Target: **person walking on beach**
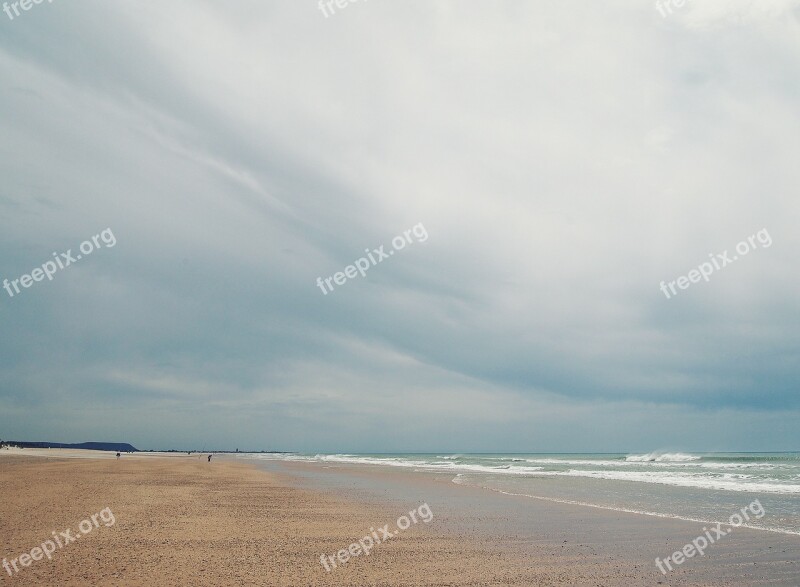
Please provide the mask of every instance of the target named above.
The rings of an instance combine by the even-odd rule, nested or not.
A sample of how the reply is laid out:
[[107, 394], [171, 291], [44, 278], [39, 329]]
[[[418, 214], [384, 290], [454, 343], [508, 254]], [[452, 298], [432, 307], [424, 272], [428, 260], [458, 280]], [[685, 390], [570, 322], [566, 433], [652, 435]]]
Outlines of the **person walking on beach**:
[[120, 456], [120, 452], [117, 452], [116, 454], [116, 458], [119, 459], [121, 455]]
[[210, 464], [212, 456], [212, 455], [208, 455], [208, 461]]

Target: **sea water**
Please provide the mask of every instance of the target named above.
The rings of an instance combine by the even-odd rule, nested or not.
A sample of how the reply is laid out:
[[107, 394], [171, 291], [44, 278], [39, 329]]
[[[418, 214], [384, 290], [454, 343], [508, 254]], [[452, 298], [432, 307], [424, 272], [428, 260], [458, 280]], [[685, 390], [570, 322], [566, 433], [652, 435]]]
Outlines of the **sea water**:
[[250, 455], [259, 458], [406, 468], [411, 471], [445, 473], [452, 476], [453, 483], [519, 496], [650, 515], [725, 524], [729, 517], [758, 499], [766, 512], [762, 518], [753, 518], [744, 525], [761, 530], [800, 535], [800, 453], [676, 453], [662, 452], [645, 454], [309, 454]]

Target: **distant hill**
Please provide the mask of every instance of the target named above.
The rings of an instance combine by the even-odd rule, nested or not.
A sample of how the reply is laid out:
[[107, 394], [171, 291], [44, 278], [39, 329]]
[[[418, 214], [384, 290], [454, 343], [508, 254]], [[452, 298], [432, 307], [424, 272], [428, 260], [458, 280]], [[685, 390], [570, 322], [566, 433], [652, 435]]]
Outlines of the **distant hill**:
[[4, 444], [12, 445], [24, 448], [59, 448], [74, 449], [95, 450], [121, 452], [139, 452], [138, 449], [127, 443], [88, 442], [71, 444], [69, 443], [44, 442], [4, 441]]

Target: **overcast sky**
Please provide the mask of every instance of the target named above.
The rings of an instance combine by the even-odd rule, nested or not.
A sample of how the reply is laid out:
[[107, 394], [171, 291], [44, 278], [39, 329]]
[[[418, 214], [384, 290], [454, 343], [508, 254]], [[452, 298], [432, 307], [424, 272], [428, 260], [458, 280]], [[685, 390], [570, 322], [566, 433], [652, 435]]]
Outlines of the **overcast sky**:
[[[21, 440], [130, 442], [140, 449], [193, 448], [322, 451], [534, 451], [789, 450], [800, 448], [800, 192], [800, 2], [792, 0], [692, 0], [663, 17], [653, 2], [360, 0], [325, 17], [315, 1], [57, 1], [38, 4], [12, 20], [0, 11], [0, 278], [15, 280], [109, 227], [116, 240], [13, 296], [0, 289], [0, 438]], [[421, 222], [428, 236], [324, 295], [316, 283]], [[659, 288], [764, 228], [772, 241], [667, 299]]]

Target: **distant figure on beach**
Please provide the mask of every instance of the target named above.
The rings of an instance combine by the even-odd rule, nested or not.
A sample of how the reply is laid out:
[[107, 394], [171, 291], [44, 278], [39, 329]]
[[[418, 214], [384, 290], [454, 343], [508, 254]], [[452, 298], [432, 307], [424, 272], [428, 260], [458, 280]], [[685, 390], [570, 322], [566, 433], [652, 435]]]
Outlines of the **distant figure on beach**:
[[208, 455], [208, 461], [210, 464], [212, 456], [212, 455]]
[[116, 454], [116, 458], [119, 459], [121, 455], [120, 452], [117, 452]]

